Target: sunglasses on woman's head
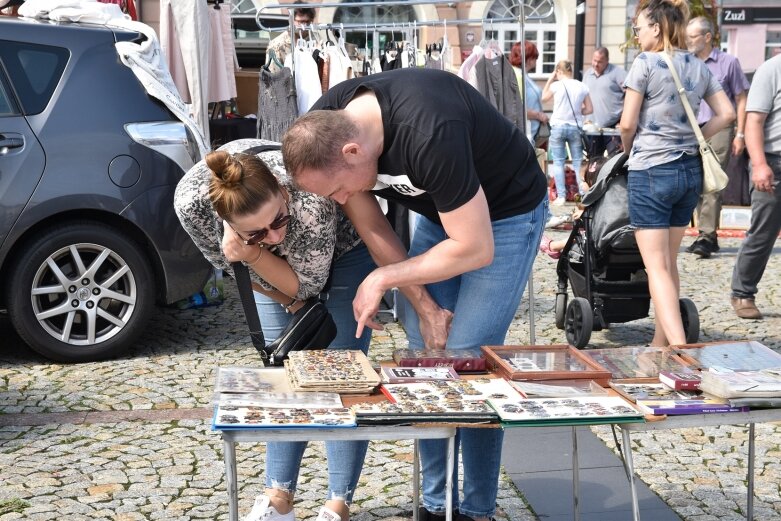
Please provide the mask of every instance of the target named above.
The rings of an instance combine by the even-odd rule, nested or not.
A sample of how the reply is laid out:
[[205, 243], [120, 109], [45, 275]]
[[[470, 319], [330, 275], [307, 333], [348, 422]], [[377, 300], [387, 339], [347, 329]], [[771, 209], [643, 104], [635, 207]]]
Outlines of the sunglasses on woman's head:
[[287, 211], [286, 215], [278, 216], [269, 226], [269, 228], [263, 228], [249, 233], [247, 238], [244, 238], [233, 226], [229, 224], [245, 245], [250, 246], [256, 245], [264, 240], [269, 233], [269, 229], [277, 230], [286, 226], [294, 219], [290, 213], [288, 204], [286, 200], [285, 204]]

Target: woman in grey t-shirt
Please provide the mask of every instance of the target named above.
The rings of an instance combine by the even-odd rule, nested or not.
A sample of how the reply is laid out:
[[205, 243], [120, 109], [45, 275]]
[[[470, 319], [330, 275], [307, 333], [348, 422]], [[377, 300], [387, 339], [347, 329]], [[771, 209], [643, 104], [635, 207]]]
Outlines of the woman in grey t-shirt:
[[620, 126], [623, 149], [629, 152], [628, 176], [630, 221], [635, 228], [635, 235], [648, 275], [649, 287], [656, 315], [656, 328], [652, 344], [656, 346], [677, 345], [686, 343], [679, 307], [679, 278], [677, 268], [677, 253], [702, 189], [702, 168], [695, 137], [663, 53], [668, 53], [679, 76], [690, 104], [696, 111], [703, 98], [713, 110], [715, 116], [701, 129], [706, 139], [723, 129], [735, 119], [735, 112], [718, 82], [703, 62], [687, 52], [685, 39], [689, 8], [685, 0], [641, 0], [638, 6], [634, 32], [642, 52], [634, 61], [625, 81], [626, 94]]

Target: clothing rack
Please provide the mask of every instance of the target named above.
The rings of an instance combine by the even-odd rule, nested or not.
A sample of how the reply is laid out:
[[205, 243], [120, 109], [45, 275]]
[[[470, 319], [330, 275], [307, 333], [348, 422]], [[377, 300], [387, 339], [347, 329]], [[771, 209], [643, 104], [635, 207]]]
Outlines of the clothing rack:
[[[484, 26], [493, 22], [518, 22], [519, 28], [522, 64], [526, 63], [525, 50], [525, 25], [526, 21], [543, 20], [552, 14], [554, 10], [553, 0], [545, 0], [549, 7], [545, 13], [539, 14], [526, 15], [526, 5], [521, 1], [515, 5], [519, 10], [519, 17], [445, 20], [415, 21], [389, 25], [387, 24], [378, 25], [349, 23], [345, 24], [310, 24], [312, 28], [339, 29], [378, 27], [387, 30], [409, 26], [453, 26], [479, 23]], [[306, 3], [266, 4], [258, 7], [256, 15], [256, 23], [261, 30], [274, 31], [280, 29], [267, 27], [262, 23], [261, 16], [265, 10], [284, 9], [288, 10], [290, 41], [294, 43], [296, 30], [293, 11], [297, 7], [306, 8], [372, 7], [381, 6], [446, 5], [453, 7], [457, 4], [469, 2], [474, 0], [394, 0], [388, 1], [368, 0], [347, 3], [341, 2], [326, 2], [315, 4]], [[527, 289], [529, 302], [530, 344], [535, 345], [536, 341], [534, 311], [535, 303], [533, 277], [533, 271], [529, 276]], [[521, 106], [522, 110], [521, 119], [524, 134], [527, 122], [525, 82], [527, 73], [524, 66], [522, 68], [523, 85], [519, 85], [522, 101]], [[538, 13], [541, 7], [537, 7]]]

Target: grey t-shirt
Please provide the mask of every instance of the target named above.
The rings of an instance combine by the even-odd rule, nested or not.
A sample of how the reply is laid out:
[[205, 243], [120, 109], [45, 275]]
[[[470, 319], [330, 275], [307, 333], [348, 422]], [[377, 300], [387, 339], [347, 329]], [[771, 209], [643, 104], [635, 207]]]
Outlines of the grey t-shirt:
[[746, 108], [746, 112], [759, 112], [768, 114], [764, 126], [764, 149], [766, 153], [781, 154], [781, 55], [777, 55], [763, 63], [755, 72], [748, 95]]
[[[628, 163], [629, 170], [641, 170], [673, 161], [685, 154], [697, 155], [697, 141], [672, 77], [664, 58], [658, 52], [642, 52], [634, 61], [627, 75], [625, 86], [642, 94], [644, 98], [640, 111], [637, 131], [633, 144]], [[673, 62], [689, 101], [696, 115], [702, 99], [710, 96], [723, 89], [704, 62], [685, 51], [676, 50], [673, 55]]]
[[623, 109], [624, 94], [623, 87], [627, 72], [622, 68], [609, 64], [601, 76], [597, 76], [593, 68], [585, 73], [583, 81], [588, 87], [593, 107], [592, 121], [599, 127], [611, 127], [617, 124]]

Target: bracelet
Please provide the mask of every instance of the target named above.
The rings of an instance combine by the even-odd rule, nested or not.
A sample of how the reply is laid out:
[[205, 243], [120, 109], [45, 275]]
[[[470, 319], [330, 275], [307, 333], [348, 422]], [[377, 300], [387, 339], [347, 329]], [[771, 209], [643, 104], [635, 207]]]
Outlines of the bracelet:
[[297, 300], [294, 296], [291, 301], [287, 305], [281, 304], [281, 306], [285, 309], [286, 313], [290, 313], [290, 307], [294, 305], [297, 301]]
[[259, 253], [257, 257], [252, 261], [251, 262], [241, 261], [243, 265], [248, 267], [252, 266], [260, 260], [263, 254], [264, 250], [263, 248], [259, 246]]
[[737, 132], [735, 136], [737, 138], [741, 139], [745, 139], [745, 137], [744, 133], [740, 132]]

